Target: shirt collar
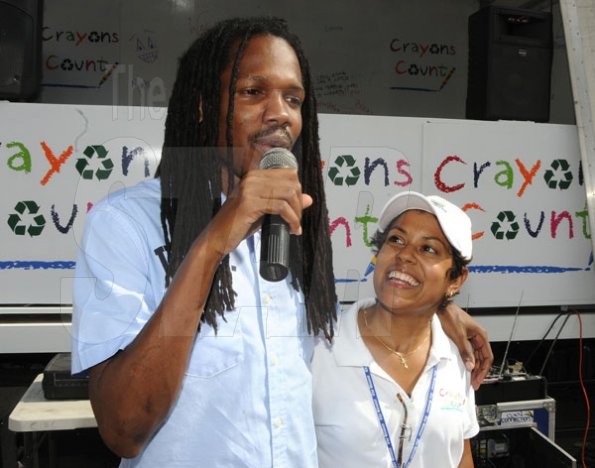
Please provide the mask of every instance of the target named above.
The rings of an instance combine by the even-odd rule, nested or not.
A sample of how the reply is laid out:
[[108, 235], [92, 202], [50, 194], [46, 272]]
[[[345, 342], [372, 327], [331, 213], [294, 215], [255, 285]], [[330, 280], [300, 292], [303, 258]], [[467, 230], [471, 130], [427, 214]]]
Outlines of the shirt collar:
[[358, 366], [356, 367], [368, 366], [374, 361], [359, 332], [359, 328], [357, 324], [357, 317], [360, 309], [373, 305], [376, 299], [368, 298], [357, 302], [351, 305], [348, 310], [343, 310], [339, 317], [339, 321], [337, 331], [334, 338], [334, 343], [333, 347], [335, 360], [338, 366]]
[[[360, 335], [357, 319], [358, 313], [360, 309], [373, 305], [375, 302], [375, 298], [368, 298], [359, 301], [351, 305], [348, 309], [343, 311], [340, 316], [336, 334], [334, 338], [334, 354], [335, 360], [338, 366], [353, 366], [357, 367], [370, 366], [374, 361], [372, 356]], [[435, 313], [431, 321], [432, 332], [432, 343], [426, 367], [431, 367], [443, 359], [451, 359], [450, 346], [449, 340], [442, 328], [438, 318]]]

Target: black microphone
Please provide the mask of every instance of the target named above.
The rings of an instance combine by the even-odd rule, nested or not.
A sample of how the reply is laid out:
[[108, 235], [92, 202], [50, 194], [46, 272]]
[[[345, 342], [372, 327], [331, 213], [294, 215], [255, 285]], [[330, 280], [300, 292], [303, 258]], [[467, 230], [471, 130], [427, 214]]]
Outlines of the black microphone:
[[[264, 216], [261, 231], [261, 242], [260, 273], [261, 277], [269, 281], [274, 282], [280, 281], [286, 278], [288, 271], [289, 259], [290, 236], [288, 224], [278, 215], [270, 215], [268, 214]], [[263, 155], [259, 167], [263, 169], [286, 168], [297, 168], [297, 161], [294, 155], [288, 150], [284, 148], [272, 148]]]

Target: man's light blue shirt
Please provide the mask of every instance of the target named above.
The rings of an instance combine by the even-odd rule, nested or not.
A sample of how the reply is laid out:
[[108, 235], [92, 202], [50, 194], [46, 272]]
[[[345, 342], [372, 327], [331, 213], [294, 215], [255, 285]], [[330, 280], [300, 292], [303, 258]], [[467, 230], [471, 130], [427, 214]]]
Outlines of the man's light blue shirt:
[[[311, 405], [312, 393], [310, 366], [314, 339], [307, 333], [306, 314], [302, 294], [291, 287], [290, 279], [277, 283], [267, 282], [258, 276], [258, 253], [260, 249], [260, 232], [242, 242], [230, 255], [234, 290], [237, 294], [234, 311], [225, 312], [225, 320], [219, 319], [217, 334], [204, 323], [196, 339], [180, 394], [163, 425], [137, 458], [122, 460], [120, 467], [300, 467], [316, 467], [316, 445]], [[157, 308], [165, 292], [163, 237], [160, 219], [160, 180], [153, 179], [116, 193], [94, 206], [88, 215], [77, 262], [73, 303], [73, 372], [79, 372], [105, 360], [130, 344]]]

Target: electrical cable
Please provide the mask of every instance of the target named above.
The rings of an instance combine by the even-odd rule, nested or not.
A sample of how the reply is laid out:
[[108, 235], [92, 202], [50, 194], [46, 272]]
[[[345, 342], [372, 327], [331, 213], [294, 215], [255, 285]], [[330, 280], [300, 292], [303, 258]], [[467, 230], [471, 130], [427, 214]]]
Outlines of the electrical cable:
[[525, 362], [525, 368], [528, 369], [528, 366], [537, 351], [545, 341], [550, 332], [559, 318], [563, 316], [563, 315], [568, 313], [564, 311], [559, 313], [551, 323], [549, 327], [543, 336], [540, 341], [533, 349], [529, 356]]
[[550, 357], [554, 347], [570, 316], [570, 312], [566, 312], [566, 316], [556, 335], [552, 341], [552, 342], [549, 348], [541, 368], [538, 375], [543, 376], [544, 371], [548, 361]]
[[518, 317], [522, 301], [524, 293], [524, 290], [522, 290], [521, 293], [518, 306], [515, 313], [513, 324], [509, 338], [506, 347], [502, 362], [498, 376], [498, 379], [501, 379], [505, 368], [508, 356], [510, 345], [516, 328], [517, 322]]
[[579, 311], [575, 309], [574, 312], [578, 318], [579, 324], [579, 370], [578, 368], [579, 376], [579, 380], [584, 397], [587, 409], [587, 418], [585, 430], [583, 440], [581, 452], [581, 460], [583, 468], [587, 467], [585, 460], [585, 454], [590, 423], [590, 406], [589, 399], [586, 388], [583, 378], [583, 346], [582, 342], [583, 338], [582, 319]]

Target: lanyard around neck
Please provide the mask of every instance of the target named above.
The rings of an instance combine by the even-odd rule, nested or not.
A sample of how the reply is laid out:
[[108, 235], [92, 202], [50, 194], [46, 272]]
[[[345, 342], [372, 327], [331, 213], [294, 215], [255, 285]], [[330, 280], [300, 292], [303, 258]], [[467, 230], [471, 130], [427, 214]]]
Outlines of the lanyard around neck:
[[[394, 468], [399, 468], [390, 436], [375, 388], [371, 373], [368, 366], [364, 366], [364, 370], [379, 421], [384, 437]], [[437, 370], [437, 364], [432, 367], [432, 375], [429, 389], [422, 420], [417, 432], [413, 446], [407, 461], [402, 468], [409, 466], [413, 458], [422, 436], [430, 413], [434, 390]]]

